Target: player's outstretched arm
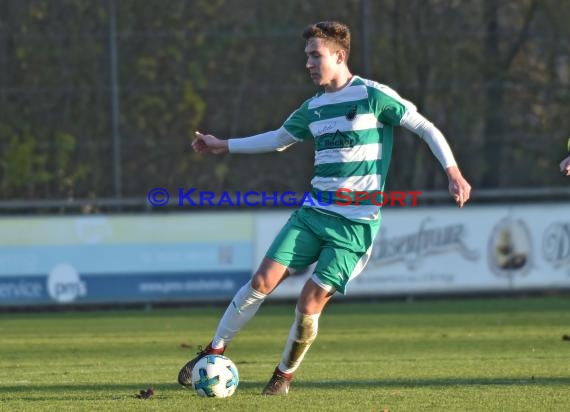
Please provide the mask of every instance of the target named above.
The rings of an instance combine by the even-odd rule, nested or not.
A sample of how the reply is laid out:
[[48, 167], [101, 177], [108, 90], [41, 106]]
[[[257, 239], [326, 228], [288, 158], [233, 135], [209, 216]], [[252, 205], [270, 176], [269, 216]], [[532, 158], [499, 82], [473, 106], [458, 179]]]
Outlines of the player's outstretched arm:
[[449, 182], [448, 189], [453, 198], [460, 208], [470, 199], [471, 186], [463, 177], [458, 167], [448, 143], [442, 133], [428, 120], [416, 111], [409, 111], [406, 116], [402, 121], [401, 125], [421, 137], [427, 143], [431, 150], [445, 170], [447, 174]]
[[192, 143], [192, 147], [194, 151], [204, 154], [206, 153], [219, 154], [223, 154], [228, 153], [228, 144], [227, 140], [221, 140], [212, 135], [207, 134], [203, 134], [197, 131], [195, 134], [195, 138]]
[[562, 161], [560, 164], [560, 170], [564, 176], [570, 176], [570, 154], [569, 156], [562, 160]]
[[449, 180], [449, 184], [448, 188], [450, 193], [459, 207], [463, 207], [464, 204], [468, 201], [470, 197], [471, 187], [469, 183], [464, 179], [458, 167], [456, 166], [451, 166], [446, 169], [446, 172]]

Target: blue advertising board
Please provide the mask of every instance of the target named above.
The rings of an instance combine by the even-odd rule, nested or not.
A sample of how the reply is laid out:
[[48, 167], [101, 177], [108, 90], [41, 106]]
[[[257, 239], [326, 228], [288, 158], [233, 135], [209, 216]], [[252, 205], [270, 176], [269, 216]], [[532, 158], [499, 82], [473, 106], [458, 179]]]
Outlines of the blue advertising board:
[[8, 218], [0, 220], [0, 305], [27, 305], [177, 301], [230, 298], [250, 277], [253, 264], [253, 216], [247, 213], [233, 214], [194, 214], [162, 215]]

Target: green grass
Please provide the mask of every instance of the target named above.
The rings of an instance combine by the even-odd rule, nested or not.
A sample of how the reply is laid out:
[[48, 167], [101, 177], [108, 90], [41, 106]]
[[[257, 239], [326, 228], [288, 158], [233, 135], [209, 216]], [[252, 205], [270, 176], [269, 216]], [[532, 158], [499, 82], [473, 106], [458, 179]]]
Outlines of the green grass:
[[[545, 298], [464, 300], [376, 303], [332, 302], [321, 318], [319, 336], [302, 364], [289, 396], [284, 398], [265, 398], [259, 394], [278, 361], [293, 317], [294, 305], [266, 305], [238, 336], [226, 354], [235, 361], [240, 373], [240, 387], [230, 399], [204, 399], [175, 384], [178, 369], [196, 350], [182, 347], [182, 343], [196, 345], [208, 343], [224, 308], [76, 313], [0, 314], [0, 410], [15, 411], [109, 410], [210, 411], [368, 411], [559, 411], [570, 408], [570, 342], [562, 340], [562, 335], [570, 333], [570, 299], [558, 297]], [[135, 399], [134, 394], [149, 387], [155, 388], [156, 395], [148, 400]]]

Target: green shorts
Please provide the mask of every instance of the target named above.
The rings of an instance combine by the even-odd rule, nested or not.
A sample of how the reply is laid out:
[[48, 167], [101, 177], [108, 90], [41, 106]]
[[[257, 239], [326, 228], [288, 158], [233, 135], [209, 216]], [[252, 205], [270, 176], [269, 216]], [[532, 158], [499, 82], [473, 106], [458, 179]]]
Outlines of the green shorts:
[[266, 257], [293, 269], [302, 269], [318, 261], [313, 275], [324, 285], [335, 289], [345, 295], [347, 283], [361, 273], [370, 258], [373, 242], [380, 225], [380, 220], [369, 223], [359, 223], [340, 216], [321, 212], [309, 207], [302, 207], [294, 212], [279, 233], [269, 248]]

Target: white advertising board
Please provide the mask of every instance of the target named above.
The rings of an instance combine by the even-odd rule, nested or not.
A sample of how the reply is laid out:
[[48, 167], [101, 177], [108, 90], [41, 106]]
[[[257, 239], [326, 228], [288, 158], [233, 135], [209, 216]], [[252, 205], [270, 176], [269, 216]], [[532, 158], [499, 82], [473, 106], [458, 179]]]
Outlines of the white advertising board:
[[[540, 290], [570, 288], [570, 204], [537, 204], [535, 205], [471, 206], [461, 209], [450, 207], [387, 209], [383, 210], [383, 221], [374, 246], [373, 254], [364, 272], [350, 283], [347, 292], [349, 296], [370, 296], [439, 293], [461, 293]], [[276, 234], [289, 216], [288, 212], [259, 213], [255, 218], [256, 234], [255, 261], [259, 262]], [[277, 297], [290, 297], [297, 296], [302, 285], [310, 274], [306, 273], [287, 280], [273, 293]]]

